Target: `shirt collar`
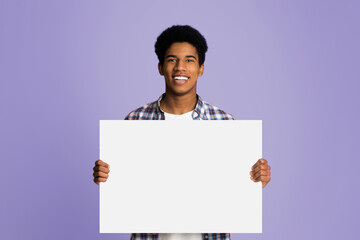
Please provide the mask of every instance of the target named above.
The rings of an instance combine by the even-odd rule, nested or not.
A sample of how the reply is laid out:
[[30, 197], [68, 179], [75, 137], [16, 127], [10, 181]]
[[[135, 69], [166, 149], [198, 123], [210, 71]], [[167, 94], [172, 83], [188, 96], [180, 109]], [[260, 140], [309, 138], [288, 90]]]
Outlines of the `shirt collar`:
[[[204, 104], [203, 101], [200, 96], [196, 94], [197, 98], [197, 103], [193, 112], [192, 116], [193, 120], [206, 120], [206, 116], [204, 114], [204, 107], [203, 109]], [[164, 112], [161, 110], [160, 106], [160, 102], [163, 98], [165, 95], [165, 93], [164, 93], [158, 98], [157, 102], [157, 106], [158, 112], [162, 114], [163, 116]]]

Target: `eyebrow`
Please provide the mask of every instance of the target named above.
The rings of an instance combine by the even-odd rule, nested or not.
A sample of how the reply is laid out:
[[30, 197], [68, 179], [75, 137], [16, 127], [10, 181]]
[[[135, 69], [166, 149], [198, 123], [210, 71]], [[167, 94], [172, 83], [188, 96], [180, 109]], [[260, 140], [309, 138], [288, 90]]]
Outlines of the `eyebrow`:
[[[177, 58], [177, 56], [175, 55], [168, 55], [164, 58], [174, 57], [172, 58]], [[188, 55], [184, 57], [188, 58], [192, 58], [196, 59], [196, 57], [192, 55]]]

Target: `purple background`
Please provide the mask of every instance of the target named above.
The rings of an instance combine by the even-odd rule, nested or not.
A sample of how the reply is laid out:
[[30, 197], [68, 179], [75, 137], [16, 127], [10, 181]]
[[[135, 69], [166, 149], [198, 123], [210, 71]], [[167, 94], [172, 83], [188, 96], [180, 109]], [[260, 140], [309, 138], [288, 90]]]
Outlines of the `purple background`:
[[198, 92], [202, 98], [232, 114], [238, 119], [263, 119], [263, 157], [269, 160], [272, 167], [272, 181], [263, 192], [263, 234], [232, 234], [232, 239], [356, 239], [359, 222], [359, 159], [356, 149], [359, 145], [359, 28], [359, 1], [195, 1], [189, 0], [175, 1], [65, 0], [59, 1], [37, 0], [0, 0], [0, 80], [1, 158], [0, 239], [129, 239], [130, 234], [99, 234], [99, 203], [98, 188], [92, 181], [92, 167], [98, 156], [98, 128], [100, 119], [123, 119], [128, 112], [157, 98], [164, 90], [164, 81], [157, 71], [157, 61], [153, 47], [156, 37], [166, 28], [174, 24], [189, 24], [200, 30], [207, 39], [209, 45], [204, 76], [199, 79]]

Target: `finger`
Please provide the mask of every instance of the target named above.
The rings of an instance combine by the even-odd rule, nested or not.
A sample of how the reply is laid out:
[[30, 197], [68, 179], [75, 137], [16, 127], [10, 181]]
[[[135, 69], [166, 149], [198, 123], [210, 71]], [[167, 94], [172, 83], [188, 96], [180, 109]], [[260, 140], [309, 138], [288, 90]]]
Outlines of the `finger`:
[[270, 182], [271, 178], [269, 175], [268, 179], [267, 179], [264, 181], [262, 181], [262, 188], [263, 188]]
[[249, 178], [254, 182], [255, 182], [255, 179], [252, 177]]
[[258, 161], [252, 166], [251, 170], [253, 170], [259, 165], [259, 161]]
[[109, 173], [110, 171], [110, 169], [102, 166], [95, 166], [93, 169], [94, 173], [95, 172], [101, 171], [99, 172]]
[[262, 182], [262, 188], [266, 188], [264, 187], [270, 182]]
[[99, 182], [95, 181], [98, 179], [94, 178], [93, 180], [95, 184], [99, 185]]
[[95, 164], [96, 165], [107, 167], [109, 166], [107, 163], [99, 159], [99, 160], [96, 161]]
[[272, 179], [271, 178], [270, 176], [260, 176], [257, 178], [255, 178], [255, 182], [260, 182], [258, 181], [264, 182], [268, 182]]
[[253, 172], [250, 172], [250, 176], [253, 178], [256, 178], [260, 176], [269, 176], [271, 175], [271, 171], [269, 170], [260, 170], [256, 172], [251, 171]]
[[268, 170], [269, 168], [270, 167], [266, 164], [261, 164], [257, 166], [253, 171], [254, 172], [258, 172], [260, 170]]
[[93, 175], [95, 177], [100, 177], [108, 179], [106, 178], [108, 178], [108, 174], [101, 172], [94, 172]]
[[255, 179], [257, 173], [253, 172], [255, 171], [250, 171], [250, 179], [253, 180]]
[[270, 171], [268, 170], [260, 170], [257, 172], [253, 173], [253, 178], [255, 179], [259, 177], [260, 176], [270, 176]]
[[255, 179], [259, 177], [260, 176], [270, 176], [271, 174], [270, 170], [261, 170], [255, 173], [254, 174], [253, 178]]
[[250, 179], [254, 181], [260, 176], [270, 176], [271, 174], [270, 170], [259, 170], [259, 171], [255, 173], [256, 172], [250, 171]]
[[102, 166], [108, 168], [110, 168], [110, 165], [103, 161], [99, 159], [99, 161], [98, 159], [95, 163], [96, 166]]
[[252, 166], [252, 170], [253, 170], [257, 167], [262, 164], [266, 164], [268, 162], [266, 160], [261, 158], [262, 159], [260, 159]]
[[253, 176], [257, 174], [258, 172], [263, 170], [268, 171], [269, 176], [270, 175], [270, 171], [271, 167], [269, 165], [265, 164], [260, 164], [262, 165], [257, 165], [259, 166], [255, 167], [255, 169], [250, 172], [250, 175]]
[[94, 182], [98, 184], [98, 183], [102, 182], [106, 182], [108, 180], [105, 178], [99, 177], [95, 177], [97, 178], [94, 178]]
[[257, 161], [261, 163], [259, 164], [267, 164], [268, 163], [266, 159], [260, 158], [262, 159], [260, 159]]

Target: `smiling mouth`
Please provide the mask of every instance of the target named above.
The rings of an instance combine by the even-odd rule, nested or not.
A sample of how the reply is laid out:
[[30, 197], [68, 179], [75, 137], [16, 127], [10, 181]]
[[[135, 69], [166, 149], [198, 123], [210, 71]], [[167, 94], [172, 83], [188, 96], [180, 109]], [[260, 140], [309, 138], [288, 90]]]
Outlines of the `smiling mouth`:
[[174, 79], [178, 81], [185, 81], [189, 79], [189, 77], [181, 76], [175, 76]]

